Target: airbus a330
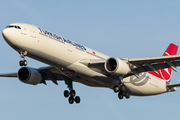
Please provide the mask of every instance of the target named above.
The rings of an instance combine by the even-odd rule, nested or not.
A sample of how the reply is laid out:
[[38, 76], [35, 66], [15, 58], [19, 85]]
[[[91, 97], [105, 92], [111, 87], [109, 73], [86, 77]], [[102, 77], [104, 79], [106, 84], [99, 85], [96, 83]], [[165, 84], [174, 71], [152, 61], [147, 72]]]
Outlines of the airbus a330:
[[[22, 59], [19, 63], [21, 67], [17, 72], [13, 73], [0, 74], [1, 77], [17, 77], [21, 82], [32, 85], [42, 84], [41, 83], [46, 85], [46, 81], [51, 81], [58, 85], [58, 81], [65, 81], [65, 83], [69, 89], [64, 91], [64, 97], [68, 98], [69, 103], [72, 104], [75, 102], [80, 104], [80, 97], [76, 95], [75, 90], [73, 86], [73, 82], [78, 82], [88, 86], [95, 87], [104, 87], [112, 89], [116, 93], [118, 93], [118, 98], [122, 100], [124, 96], [127, 100], [131, 96], [145, 96], [156, 95], [169, 92], [174, 91], [180, 86], [180, 84], [170, 84], [172, 74], [173, 70], [177, 72], [176, 66], [180, 66], [180, 55], [177, 55], [178, 46], [172, 43], [169, 46], [163, 55], [163, 56], [154, 57], [136, 58], [125, 58], [121, 59], [116, 57], [111, 57], [89, 48], [85, 46], [75, 42], [41, 28], [33, 25], [21, 23], [14, 23], [9, 25], [3, 30], [2, 34], [5, 40], [12, 48], [18, 52]], [[42, 62], [48, 64], [49, 66], [38, 68], [27, 67], [27, 62], [24, 58], [29, 57]]]

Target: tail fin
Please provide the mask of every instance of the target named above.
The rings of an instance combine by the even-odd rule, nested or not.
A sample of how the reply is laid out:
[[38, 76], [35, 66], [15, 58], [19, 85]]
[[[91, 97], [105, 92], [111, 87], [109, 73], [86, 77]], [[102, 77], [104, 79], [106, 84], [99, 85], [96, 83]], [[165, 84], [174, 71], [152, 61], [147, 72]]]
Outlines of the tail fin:
[[[173, 72], [172, 68], [165, 68], [167, 69], [162, 69], [158, 70], [158, 74], [157, 74], [152, 71], [148, 72], [151, 74], [161, 79], [165, 80], [170, 83], [172, 74], [172, 70]], [[164, 56], [172, 55], [176, 55], [177, 54], [178, 46], [172, 43], [171, 42], [169, 46], [163, 55]]]

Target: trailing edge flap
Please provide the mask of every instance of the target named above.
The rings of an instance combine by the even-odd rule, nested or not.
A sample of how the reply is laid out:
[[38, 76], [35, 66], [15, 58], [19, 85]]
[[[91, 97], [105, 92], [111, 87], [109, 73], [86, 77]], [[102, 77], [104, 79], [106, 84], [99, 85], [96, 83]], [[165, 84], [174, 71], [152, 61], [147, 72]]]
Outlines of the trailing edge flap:
[[[168, 68], [172, 67], [171, 68], [176, 68], [174, 67], [180, 66], [180, 55], [172, 55], [168, 56], [164, 56], [154, 57], [138, 58], [125, 58], [124, 60], [128, 62], [129, 62], [130, 65], [132, 70], [137, 72], [138, 73], [147, 72], [149, 71], [163, 69]], [[126, 77], [133, 75], [133, 73], [130, 73], [125, 76]], [[172, 69], [174, 70], [176, 69]], [[152, 69], [153, 68], [155, 69]]]

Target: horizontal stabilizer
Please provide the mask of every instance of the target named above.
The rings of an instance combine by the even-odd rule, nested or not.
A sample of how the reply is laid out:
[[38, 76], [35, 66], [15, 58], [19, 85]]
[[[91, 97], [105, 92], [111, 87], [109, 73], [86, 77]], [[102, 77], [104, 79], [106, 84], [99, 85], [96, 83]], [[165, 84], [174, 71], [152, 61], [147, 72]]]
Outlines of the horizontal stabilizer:
[[168, 84], [167, 87], [169, 88], [176, 87], [180, 87], [180, 83], [176, 84]]

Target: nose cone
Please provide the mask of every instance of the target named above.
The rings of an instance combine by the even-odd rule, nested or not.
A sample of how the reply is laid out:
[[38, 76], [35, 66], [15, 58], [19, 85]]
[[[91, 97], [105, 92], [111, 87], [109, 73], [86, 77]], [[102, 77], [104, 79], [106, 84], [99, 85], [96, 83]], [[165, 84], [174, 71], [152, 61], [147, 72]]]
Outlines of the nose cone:
[[10, 31], [9, 30], [5, 28], [2, 32], [2, 34], [5, 40], [7, 41], [10, 36]]
[[16, 35], [15, 31], [11, 30], [13, 29], [5, 28], [2, 32], [2, 34], [6, 42], [11, 46], [17, 45], [16, 44], [16, 38], [15, 33]]
[[2, 32], [3, 37], [9, 36], [7, 35], [8, 33], [7, 28], [6, 30], [5, 28]]

